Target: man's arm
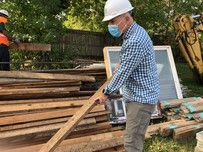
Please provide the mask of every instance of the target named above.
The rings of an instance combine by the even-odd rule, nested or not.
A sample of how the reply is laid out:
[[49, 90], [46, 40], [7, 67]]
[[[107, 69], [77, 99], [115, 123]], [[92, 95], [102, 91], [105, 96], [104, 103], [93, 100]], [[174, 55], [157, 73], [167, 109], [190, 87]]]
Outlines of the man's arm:
[[9, 41], [14, 41], [15, 39], [5, 30], [3, 30], [2, 33], [7, 37]]
[[1, 22], [0, 25], [0, 32], [5, 35], [8, 39], [10, 41], [14, 41], [14, 38], [6, 31], [5, 24]]

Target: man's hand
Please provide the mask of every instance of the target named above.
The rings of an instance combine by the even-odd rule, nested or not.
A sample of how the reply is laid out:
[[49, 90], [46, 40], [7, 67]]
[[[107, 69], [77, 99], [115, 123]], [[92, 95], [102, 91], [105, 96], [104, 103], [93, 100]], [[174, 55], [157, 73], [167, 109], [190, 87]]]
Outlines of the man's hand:
[[95, 102], [99, 102], [101, 104], [106, 104], [107, 100], [108, 100], [108, 96], [107, 96], [102, 93], [102, 94], [95, 99]]
[[19, 48], [19, 44], [21, 42], [17, 39], [14, 39], [13, 41]]
[[16, 43], [20, 43], [20, 40], [16, 39], [12, 42]]

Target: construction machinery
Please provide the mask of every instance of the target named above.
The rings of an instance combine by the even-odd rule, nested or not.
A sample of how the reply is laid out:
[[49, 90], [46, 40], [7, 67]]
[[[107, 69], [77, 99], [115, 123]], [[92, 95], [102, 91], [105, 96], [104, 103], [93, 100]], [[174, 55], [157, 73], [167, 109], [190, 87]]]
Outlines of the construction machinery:
[[203, 33], [200, 32], [203, 32], [203, 12], [195, 15], [181, 14], [183, 15], [176, 15], [173, 20], [173, 25], [175, 30], [176, 36], [176, 40], [178, 41], [179, 47], [190, 68], [192, 71], [196, 82], [200, 84], [203, 84], [203, 60], [201, 46], [203, 34]]

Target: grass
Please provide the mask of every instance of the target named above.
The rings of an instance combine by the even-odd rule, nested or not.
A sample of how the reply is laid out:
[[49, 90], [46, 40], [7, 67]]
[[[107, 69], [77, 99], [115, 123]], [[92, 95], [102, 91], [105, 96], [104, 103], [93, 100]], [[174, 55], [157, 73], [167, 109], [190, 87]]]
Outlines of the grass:
[[[181, 141], [176, 141], [171, 138], [173, 137], [162, 137], [158, 135], [157, 135], [149, 139], [145, 142], [144, 152], [194, 152], [194, 149], [196, 145], [196, 141], [195, 137], [187, 137], [189, 138]], [[181, 84], [188, 87], [189, 90], [191, 90], [187, 95], [187, 97], [203, 97], [203, 86], [201, 86], [196, 83], [195, 82], [193, 78], [192, 73], [188, 67], [186, 63], [176, 63], [176, 68], [178, 75], [178, 77], [182, 80]]]
[[190, 97], [203, 97], [203, 85], [198, 85], [193, 78], [192, 72], [191, 71], [187, 65], [186, 63], [176, 63], [176, 67], [179, 78], [181, 78], [182, 82], [183, 80], [182, 84], [186, 86], [191, 90], [192, 90], [190, 94], [187, 95]]
[[162, 137], [157, 135], [146, 141], [144, 147], [145, 145], [144, 152], [194, 152], [194, 149], [196, 145], [196, 139], [194, 138], [190, 138], [180, 141], [175, 141], [171, 138], [173, 137]]

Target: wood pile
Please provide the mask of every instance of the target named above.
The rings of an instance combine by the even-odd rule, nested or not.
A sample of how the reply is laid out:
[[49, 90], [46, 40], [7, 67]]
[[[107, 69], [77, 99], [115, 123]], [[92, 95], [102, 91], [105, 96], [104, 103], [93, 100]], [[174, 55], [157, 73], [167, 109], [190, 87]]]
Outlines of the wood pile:
[[[187, 137], [195, 136], [197, 132], [203, 130], [203, 99], [200, 97], [192, 97], [188, 98], [178, 99], [173, 100], [163, 101], [160, 102], [160, 106], [162, 110], [163, 115], [167, 118], [167, 120], [171, 122], [172, 123], [165, 125], [161, 125], [160, 123], [159, 134], [163, 136], [168, 136], [173, 135], [173, 139], [179, 140], [180, 139], [184, 139]], [[174, 122], [174, 120], [183, 120], [180, 122]]]
[[[80, 108], [84, 105], [106, 80], [106, 73], [104, 68], [90, 69], [84, 69], [35, 71], [28, 72], [18, 71], [5, 71], [0, 72], [0, 148], [1, 152], [20, 152], [24, 151], [29, 152], [35, 152], [40, 150], [56, 133], [76, 113], [82, 109]], [[77, 151], [86, 152], [96, 151], [100, 152], [119, 151], [124, 151], [123, 140], [124, 129], [123, 126], [112, 127], [107, 116], [111, 113], [104, 105], [96, 105], [67, 137], [61, 143], [54, 151], [57, 152]], [[198, 131], [202, 130], [203, 126], [203, 112], [202, 108], [203, 98], [188, 98], [165, 101], [161, 101], [160, 104], [163, 114], [169, 121], [149, 126], [145, 138], [150, 138], [152, 135], [159, 134], [163, 136], [168, 136], [173, 135], [173, 139], [181, 139], [193, 135]]]
[[[67, 70], [50, 73], [10, 71], [4, 71], [0, 72], [0, 147], [1, 150], [14, 149], [14, 151], [19, 148], [45, 143], [83, 106], [105, 80], [106, 80], [105, 69], [83, 69], [79, 70]], [[116, 133], [117, 129], [122, 131], [123, 127], [112, 127], [108, 120], [108, 114], [111, 112], [103, 105], [96, 105], [85, 117], [68, 137], [68, 139], [73, 139], [77, 138], [83, 141], [83, 137], [102, 134], [102, 133], [113, 134], [114, 136], [120, 138], [120, 133], [116, 136], [112, 131]], [[112, 147], [119, 147], [122, 138], [113, 142], [114, 138], [106, 138], [110, 141], [112, 141]], [[108, 145], [108, 143], [104, 138], [104, 142]], [[109, 147], [105, 145], [103, 148]]]

